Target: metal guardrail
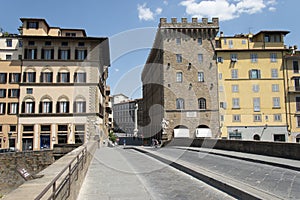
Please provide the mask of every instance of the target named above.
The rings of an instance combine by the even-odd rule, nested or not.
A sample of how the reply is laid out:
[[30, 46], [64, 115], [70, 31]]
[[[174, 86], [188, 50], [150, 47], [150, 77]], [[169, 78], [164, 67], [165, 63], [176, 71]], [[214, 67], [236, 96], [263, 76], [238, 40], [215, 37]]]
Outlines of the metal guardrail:
[[[79, 167], [81, 164], [81, 170], [82, 170], [87, 159], [87, 146], [85, 146], [77, 155], [74, 159], [72, 159], [66, 167], [52, 180], [50, 184], [46, 186], [44, 190], [35, 198], [35, 200], [39, 200], [43, 198], [47, 193], [50, 193], [50, 197], [46, 198], [49, 200], [55, 200], [63, 189], [67, 186], [67, 198], [70, 194], [71, 186], [72, 182], [71, 178], [74, 173], [77, 172], [75, 181], [76, 180], [78, 179]], [[60, 183], [57, 187], [57, 183], [60, 179], [61, 181]], [[52, 191], [50, 192], [50, 191], [52, 187]], [[66, 174], [64, 177], [62, 176]]]

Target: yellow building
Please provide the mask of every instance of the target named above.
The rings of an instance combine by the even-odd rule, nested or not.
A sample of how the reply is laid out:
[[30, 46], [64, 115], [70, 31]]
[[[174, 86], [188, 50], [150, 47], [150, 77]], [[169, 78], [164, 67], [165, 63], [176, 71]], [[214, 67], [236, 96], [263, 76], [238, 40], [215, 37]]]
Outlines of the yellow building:
[[290, 135], [290, 141], [293, 142], [300, 142], [300, 67], [299, 69], [300, 63], [300, 52], [295, 52], [296, 48], [292, 47], [290, 52], [285, 57], [285, 63], [284, 65], [286, 73], [285, 74], [286, 85], [287, 91], [286, 89], [287, 105], [287, 113]]
[[285, 89], [283, 63], [284, 56], [287, 51], [284, 44], [284, 36], [290, 32], [287, 31], [262, 31], [256, 34], [237, 35], [230, 37], [225, 37], [222, 32], [216, 40], [216, 57], [218, 64], [219, 93], [220, 113], [220, 121], [221, 137], [231, 139], [255, 140], [274, 141], [288, 141], [288, 135], [285, 100]]

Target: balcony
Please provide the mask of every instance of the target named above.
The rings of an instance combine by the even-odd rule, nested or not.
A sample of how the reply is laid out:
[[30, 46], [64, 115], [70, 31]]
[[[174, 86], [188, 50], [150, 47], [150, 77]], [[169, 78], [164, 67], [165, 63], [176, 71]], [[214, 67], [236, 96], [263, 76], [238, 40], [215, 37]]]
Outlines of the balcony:
[[288, 91], [289, 92], [299, 93], [298, 92], [300, 93], [300, 86], [289, 86]]

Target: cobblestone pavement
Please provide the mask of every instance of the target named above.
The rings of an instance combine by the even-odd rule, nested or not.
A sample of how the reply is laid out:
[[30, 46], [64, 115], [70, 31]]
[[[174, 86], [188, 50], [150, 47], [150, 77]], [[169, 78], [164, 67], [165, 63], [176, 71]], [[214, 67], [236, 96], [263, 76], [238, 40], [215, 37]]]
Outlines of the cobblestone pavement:
[[240, 160], [221, 156], [198, 152], [189, 151], [172, 148], [162, 148], [156, 151], [162, 154], [191, 163], [210, 170], [219, 174], [225, 176], [238, 180], [255, 187], [273, 194], [280, 197], [284, 199], [300, 199], [300, 172], [288, 169], [257, 163]]
[[137, 199], [141, 200], [148, 199], [162, 200], [169, 199], [176, 199], [180, 200], [189, 199], [189, 200], [214, 199], [222, 200], [233, 199], [232, 197], [196, 179], [177, 170], [154, 159], [130, 149], [114, 148], [102, 148], [97, 150], [79, 194], [78, 200], [101, 199]]

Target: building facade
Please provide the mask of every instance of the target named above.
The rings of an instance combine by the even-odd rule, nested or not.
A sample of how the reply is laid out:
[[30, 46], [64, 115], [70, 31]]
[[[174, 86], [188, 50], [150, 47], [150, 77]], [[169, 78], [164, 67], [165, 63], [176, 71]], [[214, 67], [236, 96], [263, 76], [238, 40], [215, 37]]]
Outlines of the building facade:
[[182, 18], [181, 22], [178, 22], [176, 18], [172, 18], [168, 23], [166, 18], [161, 18], [155, 41], [143, 70], [142, 75], [144, 107], [144, 124], [143, 133], [145, 137], [153, 137], [159, 140], [169, 140], [174, 137], [217, 137], [219, 133], [218, 102], [218, 93], [217, 68], [214, 53], [215, 38], [219, 30], [219, 23], [218, 18], [213, 18], [211, 23], [204, 17], [201, 22], [196, 18], [192, 18], [192, 22], [188, 22], [186, 18]]
[[237, 35], [228, 37], [221, 34], [216, 40], [216, 50], [218, 66], [219, 92], [220, 118], [220, 123], [222, 138], [233, 139], [253, 140], [276, 141], [288, 141], [288, 136], [286, 109], [285, 88], [285, 71], [283, 68], [283, 60], [287, 50], [284, 44], [284, 36], [290, 32], [287, 31], [262, 31], [256, 34]]
[[108, 66], [110, 65], [109, 56], [109, 49], [108, 38], [104, 38], [87, 37], [85, 30], [79, 29], [65, 29], [57, 27], [50, 27], [44, 19], [26, 18], [21, 18], [22, 24], [20, 30], [23, 46], [21, 74], [22, 80], [20, 84], [20, 100], [18, 126], [18, 131], [17, 148], [21, 150], [35, 150], [52, 148], [54, 144], [81, 144], [87, 142], [93, 135], [98, 134], [103, 138], [107, 135], [107, 129], [104, 122], [105, 110], [105, 90]]
[[297, 50], [297, 47], [295, 46], [296, 47], [291, 47], [291, 48], [285, 57], [285, 59], [284, 68], [286, 72], [285, 74], [286, 88], [287, 110], [287, 115], [288, 129], [290, 136], [290, 137], [289, 141], [294, 142], [300, 142], [300, 71], [299, 67], [300, 61], [300, 52], [295, 50]]
[[21, 80], [21, 62], [19, 59], [22, 54], [22, 41], [16, 34], [0, 33], [0, 122], [1, 120], [0, 129], [0, 148], [9, 149], [15, 149], [17, 142], [17, 132], [19, 100], [19, 96], [20, 92], [19, 88], [19, 84]]

